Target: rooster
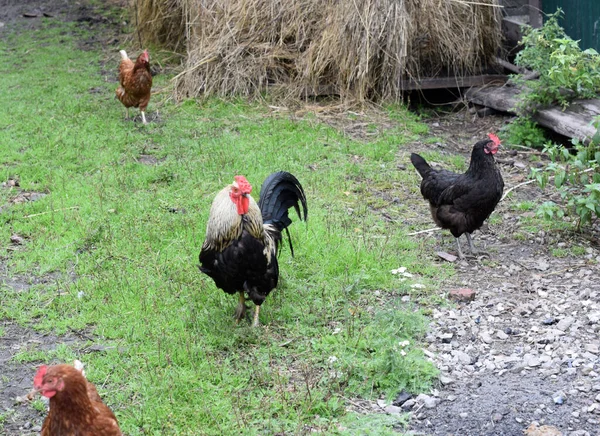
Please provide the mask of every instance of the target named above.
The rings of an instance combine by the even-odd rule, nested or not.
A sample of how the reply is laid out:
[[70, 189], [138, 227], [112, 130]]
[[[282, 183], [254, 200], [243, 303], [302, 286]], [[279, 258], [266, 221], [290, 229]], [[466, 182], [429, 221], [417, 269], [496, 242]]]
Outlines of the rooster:
[[262, 185], [258, 205], [251, 196], [252, 187], [244, 176], [235, 176], [234, 182], [223, 189], [216, 195], [210, 210], [205, 239], [199, 255], [200, 270], [214, 280], [216, 286], [229, 294], [239, 293], [239, 302], [235, 312], [235, 318], [238, 323], [246, 314], [246, 295], [255, 305], [253, 326], [258, 326], [260, 306], [271, 291], [277, 286], [279, 274], [277, 257], [282, 239], [281, 231], [286, 230], [292, 255], [293, 251], [288, 228], [292, 221], [288, 215], [288, 209], [293, 206], [301, 220], [306, 221], [308, 212], [304, 190], [296, 177], [287, 172], [276, 172], [267, 177]]
[[143, 123], [147, 124], [145, 113], [147, 107], [151, 96], [152, 78], [149, 65], [149, 55], [147, 50], [141, 53], [134, 64], [129, 58], [125, 50], [120, 50], [121, 59], [119, 67], [119, 79], [120, 85], [116, 90], [116, 96], [126, 108], [126, 118], [129, 119], [129, 107], [139, 107]]
[[467, 239], [471, 253], [475, 255], [477, 251], [472, 242], [471, 233], [481, 227], [483, 223], [492, 213], [502, 197], [504, 185], [503, 179], [494, 159], [500, 145], [500, 140], [495, 134], [489, 134], [487, 139], [481, 140], [474, 145], [468, 170], [463, 174], [459, 174], [443, 169], [434, 169], [418, 154], [412, 153], [410, 157], [412, 163], [422, 177], [420, 188], [423, 197], [429, 201], [432, 217], [436, 224], [444, 229], [449, 229], [456, 239], [459, 257], [464, 259], [460, 244], [459, 237], [464, 233]]
[[123, 436], [114, 413], [102, 402], [94, 385], [86, 380], [82, 368], [62, 364], [48, 367], [44, 365], [40, 366], [34, 378], [34, 389], [42, 395], [50, 399], [50, 410], [42, 425], [41, 436], [69, 435], [92, 436]]

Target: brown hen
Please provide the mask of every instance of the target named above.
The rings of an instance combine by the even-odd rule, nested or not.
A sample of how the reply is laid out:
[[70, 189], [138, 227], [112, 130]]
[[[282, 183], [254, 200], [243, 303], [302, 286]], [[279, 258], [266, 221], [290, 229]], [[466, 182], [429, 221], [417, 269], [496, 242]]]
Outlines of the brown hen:
[[41, 436], [123, 436], [114, 413], [101, 401], [94, 385], [87, 381], [81, 370], [70, 365], [62, 364], [53, 366], [42, 365], [38, 370], [34, 378], [34, 389], [42, 395], [50, 399], [50, 410], [42, 426]]
[[116, 91], [116, 96], [126, 108], [126, 117], [129, 118], [129, 107], [139, 107], [141, 114], [143, 123], [147, 124], [145, 113], [147, 107], [151, 96], [152, 76], [150, 72], [148, 51], [146, 50], [140, 54], [135, 63], [130, 59], [125, 51], [121, 49], [120, 53], [122, 58], [119, 67], [119, 79], [120, 85]]

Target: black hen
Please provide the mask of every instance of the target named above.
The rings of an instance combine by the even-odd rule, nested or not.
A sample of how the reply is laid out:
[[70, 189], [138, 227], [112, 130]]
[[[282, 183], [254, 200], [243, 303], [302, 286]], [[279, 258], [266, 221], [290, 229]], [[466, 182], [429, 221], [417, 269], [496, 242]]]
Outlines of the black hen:
[[[277, 257], [282, 237], [281, 232], [292, 223], [287, 210], [293, 206], [301, 220], [307, 220], [307, 204], [303, 189], [297, 178], [287, 172], [278, 172], [272, 174], [263, 182], [258, 205], [250, 195], [252, 188], [244, 176], [236, 176], [233, 184], [229, 185], [217, 194], [212, 204], [207, 225], [206, 237], [199, 256], [201, 271], [213, 279], [217, 287], [230, 294], [239, 293], [239, 301], [235, 316], [237, 321], [244, 317], [246, 296], [255, 303], [253, 326], [257, 326], [260, 306], [271, 291], [277, 286], [279, 274]], [[293, 255], [292, 244], [288, 234]]]
[[412, 153], [410, 158], [412, 163], [422, 177], [422, 181], [420, 187], [423, 197], [429, 201], [432, 217], [436, 224], [442, 228], [449, 229], [456, 239], [459, 257], [464, 258], [460, 245], [459, 238], [465, 232], [472, 255], [477, 253], [472, 241], [470, 234], [481, 227], [483, 223], [493, 211], [502, 197], [504, 185], [503, 179], [494, 159], [494, 155], [498, 150], [500, 142], [497, 136], [489, 133], [489, 138], [478, 142], [474, 145], [468, 170], [463, 174], [459, 174], [443, 169], [434, 169], [419, 155]]

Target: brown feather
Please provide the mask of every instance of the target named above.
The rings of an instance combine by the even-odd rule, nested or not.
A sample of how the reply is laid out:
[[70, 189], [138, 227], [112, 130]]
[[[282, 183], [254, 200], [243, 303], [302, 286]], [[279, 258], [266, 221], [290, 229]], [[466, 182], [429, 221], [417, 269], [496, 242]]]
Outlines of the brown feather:
[[123, 436], [114, 413], [102, 402], [94, 385], [88, 382], [80, 371], [69, 365], [57, 365], [48, 368], [43, 380], [61, 379], [65, 387], [50, 398], [50, 410], [43, 424], [41, 434], [43, 436], [69, 435], [88, 436]]
[[119, 78], [120, 86], [116, 91], [116, 96], [125, 107], [139, 107], [141, 111], [145, 111], [151, 98], [152, 76], [148, 64], [141, 61], [141, 54], [135, 63], [128, 58], [122, 59], [119, 66]]

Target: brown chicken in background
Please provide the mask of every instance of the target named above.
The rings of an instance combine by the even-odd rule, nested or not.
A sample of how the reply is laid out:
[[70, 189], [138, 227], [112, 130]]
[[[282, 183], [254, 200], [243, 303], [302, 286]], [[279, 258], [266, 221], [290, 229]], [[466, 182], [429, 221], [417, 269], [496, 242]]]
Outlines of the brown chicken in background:
[[119, 79], [120, 85], [116, 91], [116, 96], [126, 108], [126, 117], [129, 118], [129, 107], [139, 107], [143, 123], [147, 124], [145, 113], [147, 107], [151, 96], [152, 78], [149, 65], [149, 57], [147, 49], [140, 54], [135, 63], [130, 60], [125, 50], [120, 50], [121, 58], [119, 69]]
[[[288, 215], [288, 208], [294, 207], [300, 219], [307, 220], [307, 207], [305, 194], [299, 181], [289, 172], [276, 172], [267, 177], [262, 185], [258, 205], [250, 195], [252, 187], [244, 176], [236, 176], [233, 184], [227, 186], [218, 193], [213, 202], [209, 214], [205, 239], [199, 255], [200, 270], [214, 280], [216, 286], [229, 294], [239, 293], [239, 301], [235, 314], [238, 323], [246, 314], [246, 293], [255, 305], [253, 326], [258, 326], [260, 306], [272, 290], [277, 287], [279, 275], [277, 255], [282, 238], [281, 231], [287, 230], [292, 256], [293, 249], [287, 228], [292, 222]], [[299, 211], [302, 204], [303, 214]]]
[[77, 435], [82, 436], [123, 436], [114, 413], [102, 402], [94, 385], [86, 380], [82, 369], [70, 365], [62, 364], [49, 367], [45, 365], [40, 366], [34, 378], [34, 389], [42, 395], [50, 399], [50, 410], [42, 426], [41, 436]]
[[481, 227], [483, 223], [492, 213], [502, 197], [504, 182], [496, 163], [494, 157], [500, 145], [500, 140], [495, 134], [489, 134], [487, 139], [481, 140], [474, 145], [468, 170], [463, 174], [459, 174], [443, 169], [434, 169], [418, 154], [412, 153], [410, 157], [412, 163], [422, 177], [420, 188], [423, 197], [429, 201], [432, 217], [436, 224], [444, 229], [449, 229], [456, 239], [459, 257], [464, 259], [459, 240], [460, 235], [465, 234], [472, 254], [477, 254], [471, 238], [471, 233]]

